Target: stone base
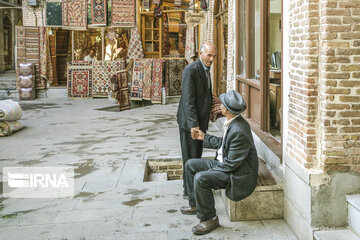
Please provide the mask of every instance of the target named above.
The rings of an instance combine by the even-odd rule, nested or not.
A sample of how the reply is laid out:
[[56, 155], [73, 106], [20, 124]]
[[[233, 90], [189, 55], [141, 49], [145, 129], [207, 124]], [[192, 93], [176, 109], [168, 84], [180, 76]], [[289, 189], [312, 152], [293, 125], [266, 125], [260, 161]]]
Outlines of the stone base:
[[275, 185], [271, 186], [260, 186], [256, 187], [255, 191], [248, 197], [240, 201], [236, 202], [232, 201], [225, 196], [225, 190], [222, 190], [222, 195], [225, 205], [226, 210], [230, 221], [250, 221], [254, 220], [277, 219], [282, 219], [284, 214], [284, 194], [282, 185]]
[[166, 99], [166, 104], [168, 104], [179, 103], [180, 101], [181, 96], [167, 96]]

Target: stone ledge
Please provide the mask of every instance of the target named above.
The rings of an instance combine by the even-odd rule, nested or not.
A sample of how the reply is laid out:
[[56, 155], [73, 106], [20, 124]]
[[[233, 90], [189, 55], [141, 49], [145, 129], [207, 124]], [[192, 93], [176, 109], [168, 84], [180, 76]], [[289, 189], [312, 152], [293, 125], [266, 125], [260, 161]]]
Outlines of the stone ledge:
[[331, 230], [315, 231], [314, 234], [314, 239], [319, 240], [338, 240], [342, 239], [351, 240], [360, 240], [360, 237], [359, 237], [349, 229], [337, 229], [335, 230]]

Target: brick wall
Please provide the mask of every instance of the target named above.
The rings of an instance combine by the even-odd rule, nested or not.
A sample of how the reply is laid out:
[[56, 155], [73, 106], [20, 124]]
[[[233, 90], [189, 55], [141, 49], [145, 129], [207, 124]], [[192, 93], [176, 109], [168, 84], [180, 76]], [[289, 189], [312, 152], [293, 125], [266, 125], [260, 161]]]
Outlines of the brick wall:
[[38, 1], [40, 4], [40, 6], [36, 7], [30, 7], [27, 0], [23, 0], [22, 4], [23, 24], [25, 26], [44, 26], [44, 22], [45, 16], [43, 12], [44, 4], [45, 1]]
[[321, 127], [322, 131], [321, 140], [321, 157], [320, 162], [326, 170], [335, 171], [340, 171], [355, 170], [360, 172], [360, 66], [360, 0], [327, 1], [321, 0], [320, 10], [321, 24], [321, 33], [320, 38], [321, 46], [319, 70], [322, 84], [320, 105], [321, 113]]
[[290, 88], [289, 95], [289, 120], [287, 152], [291, 157], [307, 168], [316, 167], [321, 167], [328, 171], [342, 171], [353, 170], [360, 171], [360, 95], [360, 48], [360, 0], [337, 1], [333, 0], [292, 0], [290, 4], [290, 14], [289, 53], [290, 58], [289, 73]]
[[290, 4], [290, 9], [289, 53], [290, 57], [289, 76], [290, 85], [289, 98], [289, 117], [288, 140], [287, 149], [289, 156], [297, 161], [305, 167], [311, 167], [315, 165], [316, 161], [317, 148], [316, 135], [316, 124], [317, 116], [319, 76], [318, 74], [319, 34], [319, 12], [318, 10], [319, 4], [318, 0], [293, 0]]

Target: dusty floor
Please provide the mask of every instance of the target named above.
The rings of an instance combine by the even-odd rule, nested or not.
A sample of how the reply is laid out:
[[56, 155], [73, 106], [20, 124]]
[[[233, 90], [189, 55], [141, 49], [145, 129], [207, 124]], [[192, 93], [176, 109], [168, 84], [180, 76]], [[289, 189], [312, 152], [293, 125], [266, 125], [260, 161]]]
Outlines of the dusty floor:
[[[24, 112], [23, 121], [26, 128], [6, 138], [0, 138], [0, 168], [19, 166], [27, 167], [34, 166], [46, 166], [50, 167], [71, 166], [75, 168], [75, 194], [74, 198], [54, 199], [24, 199], [0, 198], [0, 239], [153, 239], [228, 239], [285, 240], [296, 239], [283, 220], [274, 220], [239, 222], [229, 222], [222, 199], [217, 195], [217, 212], [220, 218], [221, 227], [208, 235], [199, 237], [192, 234], [191, 229], [198, 221], [195, 216], [184, 216], [179, 211], [179, 207], [188, 203], [182, 197], [182, 182], [179, 180], [163, 182], [143, 182], [146, 159], [180, 158], [181, 154], [176, 116], [177, 104], [165, 105], [157, 105], [121, 112], [101, 111], [96, 109], [112, 105], [107, 99], [81, 100], [55, 99], [40, 99], [22, 103]], [[213, 125], [209, 131], [219, 135], [217, 128]], [[212, 156], [214, 152], [206, 151], [204, 156]]]

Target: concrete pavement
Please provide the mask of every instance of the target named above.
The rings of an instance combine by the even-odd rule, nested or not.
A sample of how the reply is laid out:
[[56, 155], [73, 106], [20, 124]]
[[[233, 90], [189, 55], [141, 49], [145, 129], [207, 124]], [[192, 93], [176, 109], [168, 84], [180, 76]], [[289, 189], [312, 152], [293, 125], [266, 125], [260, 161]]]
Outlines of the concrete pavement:
[[[267, 240], [296, 239], [283, 220], [274, 220], [239, 222], [229, 222], [222, 200], [219, 195], [216, 196], [217, 206], [221, 227], [208, 235], [198, 237], [191, 233], [191, 228], [198, 223], [197, 217], [181, 215], [179, 207], [188, 203], [182, 197], [182, 181], [178, 180], [173, 181], [143, 182], [146, 159], [171, 158], [180, 158], [181, 154], [176, 116], [177, 104], [163, 105], [156, 105], [119, 112], [95, 110], [112, 104], [106, 99], [81, 100], [59, 99], [40, 99], [21, 103], [24, 111], [23, 121], [26, 128], [6, 138], [0, 138], [0, 168], [19, 166], [46, 166], [50, 167], [71, 166], [75, 167], [75, 197], [65, 199], [9, 199], [1, 198], [0, 213], [0, 239], [246, 239]], [[215, 134], [220, 134], [214, 124], [209, 131]], [[206, 150], [204, 156], [214, 156], [214, 151]]]

